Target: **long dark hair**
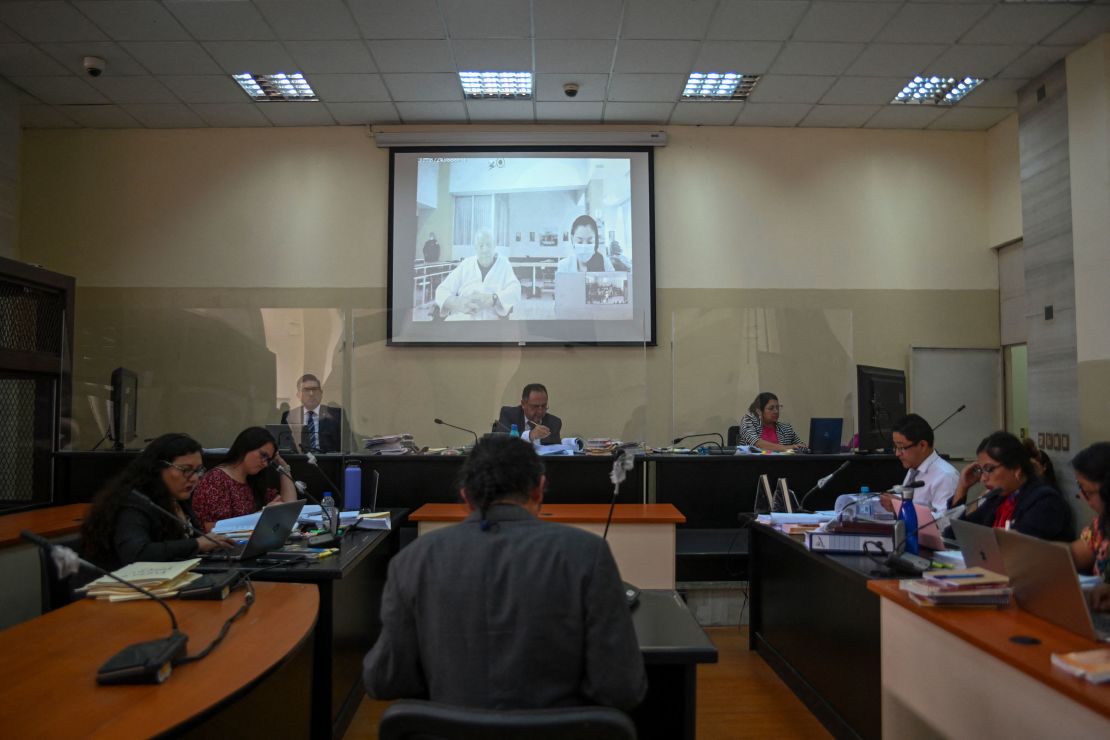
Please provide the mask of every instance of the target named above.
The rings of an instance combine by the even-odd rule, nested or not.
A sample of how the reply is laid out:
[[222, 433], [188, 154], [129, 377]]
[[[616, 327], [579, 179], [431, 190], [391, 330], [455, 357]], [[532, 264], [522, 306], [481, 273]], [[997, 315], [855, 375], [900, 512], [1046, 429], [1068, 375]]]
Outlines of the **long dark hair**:
[[1074, 471], [1093, 482], [1099, 483], [1099, 495], [1104, 509], [1098, 518], [1099, 530], [1103, 537], [1110, 537], [1110, 442], [1096, 442], [1082, 450], [1070, 461]]
[[502, 435], [494, 435], [477, 442], [459, 473], [458, 483], [459, 489], [466, 489], [468, 499], [480, 509], [483, 530], [488, 529], [486, 513], [490, 505], [497, 501], [504, 500], [526, 502], [530, 493], [540, 481], [545, 469], [532, 445], [519, 439]]
[[[241, 462], [248, 453], [269, 444], [273, 446], [276, 456], [277, 444], [275, 439], [269, 431], [262, 427], [247, 427], [235, 439], [227, 454], [219, 461], [218, 465], [235, 465]], [[256, 510], [263, 508], [267, 502], [267, 490], [279, 487], [278, 474], [268, 467], [256, 474], [247, 476], [246, 482], [251, 491]]]
[[[82, 550], [87, 558], [98, 563], [109, 563], [115, 560], [115, 535], [116, 523], [120, 510], [128, 505], [141, 509], [143, 505], [128, 500], [133, 489], [145, 495], [156, 505], [172, 513], [174, 509], [174, 498], [163, 482], [161, 473], [177, 458], [202, 451], [201, 445], [191, 437], [182, 433], [167, 433], [153, 440], [125, 470], [107, 483], [94, 498], [89, 514], [82, 527]], [[176, 524], [169, 518], [150, 513], [153, 523], [153, 539], [161, 541], [176, 539], [186, 536], [185, 524]]]
[[985, 453], [1004, 467], [1010, 469], [1019, 469], [1024, 473], [1027, 480], [1034, 480], [1039, 478], [1028, 451], [1019, 438], [1009, 432], [997, 431], [982, 440], [977, 449], [977, 453]]

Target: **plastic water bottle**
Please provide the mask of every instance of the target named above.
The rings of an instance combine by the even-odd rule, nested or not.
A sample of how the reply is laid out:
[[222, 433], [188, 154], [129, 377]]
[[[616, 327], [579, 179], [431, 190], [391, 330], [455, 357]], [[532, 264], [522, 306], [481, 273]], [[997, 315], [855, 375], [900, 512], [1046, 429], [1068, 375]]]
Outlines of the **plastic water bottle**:
[[357, 511], [361, 509], [362, 487], [361, 479], [362, 473], [360, 464], [355, 462], [348, 464], [344, 471], [344, 485], [343, 510], [348, 511]]
[[905, 543], [904, 552], [915, 555], [919, 555], [918, 520], [916, 510], [912, 500], [912, 490], [908, 492], [909, 499], [904, 492], [899, 514], [899, 519], [903, 522], [905, 531], [904, 539]]
[[337, 534], [338, 514], [335, 501], [330, 492], [325, 492], [321, 501], [323, 518], [322, 521], [322, 528], [327, 532], [333, 535]]
[[521, 436], [517, 424], [511, 424], [510, 433], [510, 437], [518, 438]]

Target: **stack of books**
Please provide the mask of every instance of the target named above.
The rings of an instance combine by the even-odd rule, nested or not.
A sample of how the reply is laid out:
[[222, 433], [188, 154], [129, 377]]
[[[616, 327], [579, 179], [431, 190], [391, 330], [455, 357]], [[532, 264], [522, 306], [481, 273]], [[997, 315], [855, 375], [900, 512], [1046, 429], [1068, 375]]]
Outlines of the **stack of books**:
[[1102, 648], [1091, 650], [1059, 654], [1052, 654], [1051, 659], [1053, 665], [1075, 676], [1083, 678], [1092, 683], [1102, 683], [1110, 681], [1110, 649]]
[[927, 573], [920, 579], [900, 581], [900, 588], [908, 593], [910, 599], [920, 606], [952, 606], [1003, 607], [1009, 605], [1013, 593], [1007, 577], [981, 567], [936, 571]]
[[616, 451], [620, 443], [619, 441], [611, 438], [588, 438], [584, 444], [584, 452], [588, 455], [609, 455]]
[[[190, 560], [166, 562], [136, 562], [112, 572], [117, 577], [139, 586], [163, 598], [173, 597], [190, 584], [200, 579], [201, 575], [191, 571], [200, 561], [199, 557]], [[102, 576], [78, 590], [91, 597], [114, 602], [149, 598], [143, 594], [107, 576]]]

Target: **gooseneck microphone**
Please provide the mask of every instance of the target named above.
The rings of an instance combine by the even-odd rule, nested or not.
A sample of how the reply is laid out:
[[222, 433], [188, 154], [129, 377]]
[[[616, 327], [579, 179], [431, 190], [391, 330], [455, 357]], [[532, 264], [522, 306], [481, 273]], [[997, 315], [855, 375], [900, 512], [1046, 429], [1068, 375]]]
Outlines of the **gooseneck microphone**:
[[719, 447], [724, 450], [724, 438], [720, 433], [714, 432], [712, 433], [701, 433], [689, 434], [674, 438], [671, 445], [676, 445], [685, 440], [688, 439], [700, 437], [715, 436], [720, 440]]
[[895, 494], [901, 496], [907, 490], [924, 487], [925, 481], [921, 480], [917, 480], [909, 484], [903, 485], [894, 485], [890, 490], [869, 493], [845, 505], [837, 515], [838, 519], [845, 510], [858, 505], [870, 499], [878, 497], [887, 494]]
[[[321, 501], [310, 493], [306, 484], [302, 481], [297, 481], [288, 469], [280, 465], [276, 459], [271, 459], [267, 465], [275, 470], [281, 475], [291, 480], [298, 493], [306, 497], [314, 504], [320, 508], [322, 521], [327, 517], [328, 527], [328, 533], [310, 538], [309, 542], [311, 546], [325, 546], [336, 542], [336, 537], [332, 533], [338, 531], [338, 521], [334, 521], [331, 515], [323, 505]], [[340, 490], [336, 489], [336, 495]]]
[[942, 426], [949, 420], [961, 412], [966, 409], [966, 404], [962, 404], [953, 412], [946, 417], [939, 423], [932, 427], [932, 429], [934, 432]]
[[474, 437], [475, 444], [478, 444], [478, 436], [473, 430], [448, 423], [439, 418], [435, 418], [434, 423], [441, 425], [447, 426], [454, 429], [469, 433]]
[[799, 503], [799, 509], [805, 510], [805, 504], [808, 498], [813, 494], [824, 489], [833, 478], [841, 473], [851, 465], [852, 460], [847, 460], [830, 474], [819, 480], [817, 484], [804, 495]]
[[182, 520], [155, 503], [146, 495], [135, 489], [131, 489], [129, 496], [143, 505], [145, 509], [163, 516], [184, 527], [187, 537], [201, 537], [217, 545], [217, 551], [223, 550], [226, 557], [230, 561], [230, 554], [224, 544], [203, 532], [199, 532], [188, 519]]

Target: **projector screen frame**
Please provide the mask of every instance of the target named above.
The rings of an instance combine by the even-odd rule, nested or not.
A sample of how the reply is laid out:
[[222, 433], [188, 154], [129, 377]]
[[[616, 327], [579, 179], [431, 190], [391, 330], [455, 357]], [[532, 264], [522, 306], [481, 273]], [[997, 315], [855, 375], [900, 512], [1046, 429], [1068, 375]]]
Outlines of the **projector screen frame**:
[[[519, 146], [484, 146], [410, 146], [389, 148], [389, 172], [387, 230], [387, 346], [400, 347], [542, 346], [657, 346], [657, 318], [655, 266], [654, 147], [645, 145]], [[644, 157], [646, 168], [646, 259], [648, 270], [646, 281], [648, 298], [646, 307], [637, 298], [633, 291], [633, 321], [637, 315], [648, 319], [642, 329], [644, 336], [629, 340], [554, 339], [550, 340], [491, 340], [427, 341], [397, 338], [396, 331], [400, 323], [395, 321], [397, 290], [409, 290], [407, 285], [397, 286], [397, 261], [411, 255], [398, 256], [396, 240], [397, 155], [447, 155], [454, 153], [474, 155], [506, 153], [519, 154], [537, 153], [580, 154], [585, 158], [594, 153], [619, 154], [626, 152]], [[644, 254], [631, 250], [641, 257], [632, 264], [640, 265]], [[608, 237], [602, 232], [600, 240], [605, 243]], [[400, 310], [411, 311], [411, 307], [405, 306]], [[417, 323], [410, 319], [409, 324]]]

